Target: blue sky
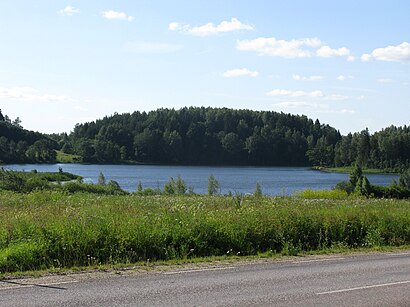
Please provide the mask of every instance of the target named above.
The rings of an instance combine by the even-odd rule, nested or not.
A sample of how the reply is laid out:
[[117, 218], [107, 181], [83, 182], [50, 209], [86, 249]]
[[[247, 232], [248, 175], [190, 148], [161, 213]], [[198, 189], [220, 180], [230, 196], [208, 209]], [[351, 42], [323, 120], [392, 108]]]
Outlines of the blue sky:
[[371, 133], [391, 125], [409, 125], [410, 111], [410, 1], [338, 1], [316, 0], [306, 1], [216, 0], [76, 1], [42, 0], [32, 1], [14, 0], [0, 2], [0, 108], [13, 119], [18, 116], [25, 128], [45, 132], [70, 132], [75, 124], [93, 120], [118, 112], [148, 111], [163, 107], [206, 106], [267, 110], [296, 114], [303, 114], [340, 129], [343, 134], [359, 131], [368, 127]]

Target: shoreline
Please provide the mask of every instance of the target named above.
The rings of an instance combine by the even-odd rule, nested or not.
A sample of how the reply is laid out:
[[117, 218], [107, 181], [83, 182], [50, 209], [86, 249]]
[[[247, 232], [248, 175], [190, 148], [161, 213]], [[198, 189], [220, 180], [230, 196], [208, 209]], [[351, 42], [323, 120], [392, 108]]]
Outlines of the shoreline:
[[[326, 167], [321, 167], [315, 166], [310, 168], [313, 170], [329, 173], [338, 173], [349, 174], [354, 168], [353, 166], [349, 167], [336, 167], [332, 168]], [[390, 171], [383, 169], [379, 169], [366, 168], [362, 169], [363, 174], [377, 174], [384, 175], [399, 174], [398, 172]]]

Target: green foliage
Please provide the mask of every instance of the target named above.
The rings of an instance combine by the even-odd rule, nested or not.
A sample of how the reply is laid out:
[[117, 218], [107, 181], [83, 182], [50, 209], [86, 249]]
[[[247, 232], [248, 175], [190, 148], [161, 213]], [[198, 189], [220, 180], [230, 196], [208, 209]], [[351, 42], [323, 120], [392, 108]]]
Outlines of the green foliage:
[[349, 195], [346, 191], [340, 189], [328, 190], [312, 190], [308, 189], [298, 192], [297, 192], [295, 196], [298, 197], [305, 199], [326, 199], [343, 200], [347, 199]]
[[306, 155], [311, 163], [316, 166], [331, 166], [333, 165], [334, 157], [334, 144], [329, 143], [328, 139], [324, 136], [323, 136], [317, 141], [315, 146], [307, 150]]
[[366, 176], [363, 176], [361, 168], [357, 164], [350, 174], [350, 178], [348, 182], [340, 182], [336, 185], [335, 190], [339, 190], [347, 192], [349, 194], [353, 192], [360, 196], [380, 198], [392, 198], [399, 199], [410, 198], [410, 189], [405, 186], [405, 175], [400, 177], [399, 182], [401, 178], [401, 184], [394, 182], [388, 187], [382, 186], [371, 185], [369, 181]]
[[23, 176], [17, 172], [11, 171], [7, 171], [2, 168], [1, 167], [0, 174], [0, 189], [18, 192], [24, 192], [26, 189], [27, 179]]
[[361, 167], [357, 164], [356, 164], [350, 175], [349, 180], [351, 186], [353, 187], [357, 187], [358, 183], [360, 186], [362, 179], [363, 173]]
[[100, 185], [104, 186], [105, 184], [106, 186], [106, 181], [105, 177], [101, 171], [98, 177], [98, 181], [97, 184]]
[[410, 198], [410, 189], [402, 187], [402, 186], [395, 184], [393, 184], [387, 187], [371, 185], [371, 195], [377, 198], [401, 199], [406, 199]]
[[403, 171], [400, 175], [398, 185], [404, 188], [410, 189], [410, 168], [405, 171]]
[[219, 183], [216, 179], [211, 173], [208, 178], [208, 189], [207, 187], [208, 194], [209, 196], [213, 196], [219, 193], [220, 189], [220, 187]]
[[105, 264], [132, 263], [140, 261], [150, 261], [233, 254], [250, 255], [267, 252], [295, 255], [303, 251], [320, 250], [334, 246], [359, 247], [410, 244], [410, 201], [355, 198], [340, 199], [336, 197], [317, 198], [267, 197], [241, 196], [241, 206], [232, 206], [232, 197], [186, 196], [97, 195], [86, 193], [69, 194], [56, 191], [39, 191], [23, 194], [0, 190], [0, 272], [4, 272]]
[[56, 162], [61, 163], [76, 163], [81, 162], [82, 159], [81, 158], [79, 155], [75, 155], [71, 153], [67, 153], [62, 151], [56, 151]]
[[170, 195], [175, 194], [176, 192], [176, 187], [174, 179], [171, 177], [168, 182], [164, 186], [164, 193]]
[[335, 166], [350, 166], [358, 163], [362, 167], [398, 171], [410, 167], [410, 126], [399, 127], [391, 126], [380, 131], [370, 135], [367, 129], [355, 134], [349, 134], [341, 139], [335, 146]]
[[148, 196], [160, 195], [162, 194], [161, 190], [157, 189], [147, 188], [143, 189], [142, 191], [138, 192], [137, 191], [137, 195]]
[[255, 188], [254, 194], [253, 195], [258, 197], [263, 196], [262, 190], [260, 185], [259, 182], [257, 182]]
[[175, 183], [175, 190], [176, 194], [182, 195], [186, 194], [187, 190], [186, 183], [182, 179], [180, 175], [179, 174]]
[[89, 193], [93, 194], [112, 195], [125, 195], [129, 193], [120, 188], [119, 184], [115, 181], [111, 180], [106, 185], [102, 185], [77, 182], [68, 182], [60, 185], [56, 185], [53, 190], [59, 190], [68, 193]]
[[313, 147], [319, 139], [325, 138], [327, 146], [333, 147], [341, 137], [337, 130], [326, 125], [315, 123], [306, 117], [273, 112], [244, 110], [236, 110], [224, 108], [201, 108], [191, 107], [177, 110], [171, 109], [159, 109], [148, 113], [140, 112], [117, 114], [93, 122], [77, 125], [69, 136], [59, 135], [59, 145], [70, 144], [76, 154], [80, 155], [84, 161], [104, 163], [124, 161], [124, 158], [141, 162], [179, 164], [278, 165], [309, 165], [306, 153], [308, 146], [308, 137], [315, 141]]
[[49, 172], [45, 172], [43, 173], [35, 171], [29, 172], [25, 172], [9, 171], [2, 168], [0, 171], [0, 190], [5, 190], [23, 193], [28, 193], [37, 190], [54, 190], [63, 191], [67, 193], [83, 192], [99, 194], [116, 195], [124, 195], [129, 193], [123, 190], [122, 190], [118, 183], [118, 182], [112, 180], [105, 184], [87, 184], [82, 182], [82, 178], [73, 174], [61, 171], [53, 173]]
[[358, 179], [354, 192], [360, 195], [367, 197], [371, 194], [371, 187], [369, 182], [366, 176], [362, 176], [362, 177]]
[[56, 161], [56, 154], [55, 149], [58, 149], [58, 144], [46, 136], [40, 133], [26, 130], [22, 128], [18, 119], [18, 118], [12, 122], [9, 120], [0, 121], [0, 162], [9, 163], [48, 163]]
[[144, 190], [143, 189], [141, 181], [139, 181], [137, 187], [137, 192], [140, 193]]
[[347, 194], [351, 194], [354, 190], [354, 185], [353, 187], [350, 181], [340, 181], [342, 182], [338, 182], [334, 188], [334, 190], [338, 190], [346, 192]]
[[179, 174], [176, 181], [171, 177], [169, 181], [164, 186], [164, 193], [168, 195], [176, 194], [180, 195], [184, 195], [187, 193], [187, 189], [186, 184]]

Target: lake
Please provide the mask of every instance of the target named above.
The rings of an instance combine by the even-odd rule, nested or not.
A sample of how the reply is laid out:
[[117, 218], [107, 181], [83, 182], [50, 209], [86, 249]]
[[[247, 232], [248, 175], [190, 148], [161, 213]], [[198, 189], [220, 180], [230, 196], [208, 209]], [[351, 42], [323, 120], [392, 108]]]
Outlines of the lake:
[[[349, 174], [328, 173], [312, 170], [306, 167], [221, 167], [199, 166], [174, 166], [152, 165], [116, 165], [72, 164], [14, 164], [2, 166], [6, 169], [24, 171], [36, 170], [42, 172], [57, 172], [60, 167], [65, 171], [82, 176], [86, 182], [96, 183], [100, 172], [104, 174], [106, 181], [113, 180], [117, 181], [123, 189], [131, 192], [136, 191], [137, 183], [141, 181], [143, 188], [163, 188], [164, 184], [172, 177], [176, 179], [179, 174], [188, 186], [192, 186], [195, 193], [207, 194], [208, 175], [212, 174], [220, 183], [221, 193], [226, 194], [230, 192], [246, 194], [254, 192], [256, 183], [258, 181], [264, 194], [284, 196], [293, 194], [297, 191], [308, 189], [332, 189], [339, 181], [348, 180]], [[372, 174], [367, 176], [371, 184], [380, 185], [389, 185], [393, 179], [397, 180], [398, 176], [391, 174]]]

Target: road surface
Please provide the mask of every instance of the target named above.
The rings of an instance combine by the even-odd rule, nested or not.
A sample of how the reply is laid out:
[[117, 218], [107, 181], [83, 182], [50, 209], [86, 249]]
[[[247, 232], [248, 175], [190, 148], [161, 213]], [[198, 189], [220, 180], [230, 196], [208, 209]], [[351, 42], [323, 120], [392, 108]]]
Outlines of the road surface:
[[115, 274], [111, 273], [101, 274], [77, 274], [62, 276], [51, 276], [39, 278], [6, 280], [0, 281], [0, 306], [410, 306], [410, 251], [354, 255], [337, 255], [302, 257], [278, 261], [235, 262], [226, 265], [190, 266], [145, 272]]

